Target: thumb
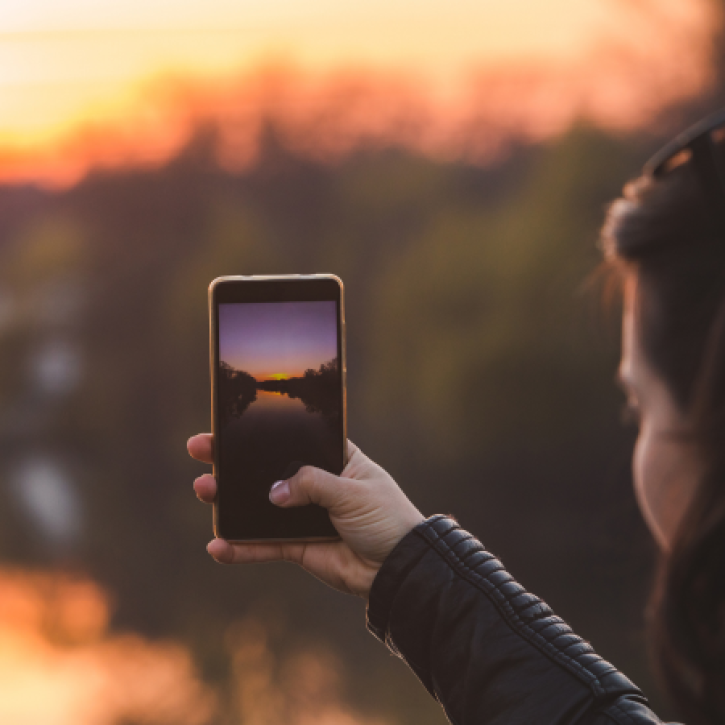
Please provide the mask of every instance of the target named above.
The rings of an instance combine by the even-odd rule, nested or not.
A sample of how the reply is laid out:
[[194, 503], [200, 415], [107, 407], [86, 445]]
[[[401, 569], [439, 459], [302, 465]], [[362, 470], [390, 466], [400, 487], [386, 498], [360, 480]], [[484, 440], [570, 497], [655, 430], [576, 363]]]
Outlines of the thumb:
[[329, 510], [335, 508], [345, 496], [347, 486], [350, 482], [349, 479], [342, 479], [329, 472], [310, 466], [304, 466], [290, 479], [276, 482], [271, 488], [269, 497], [271, 502], [280, 507], [290, 507], [303, 506], [312, 503], [319, 505]]

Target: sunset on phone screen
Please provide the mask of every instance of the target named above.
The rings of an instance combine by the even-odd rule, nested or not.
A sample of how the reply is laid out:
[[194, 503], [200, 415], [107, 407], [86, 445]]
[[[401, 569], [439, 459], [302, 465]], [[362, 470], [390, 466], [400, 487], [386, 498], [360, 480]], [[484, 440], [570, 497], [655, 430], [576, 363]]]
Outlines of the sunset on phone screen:
[[[217, 480], [219, 489], [217, 516], [219, 535], [232, 539], [286, 538], [334, 535], [321, 510], [282, 511], [269, 502], [269, 490], [275, 481], [291, 478], [304, 464], [340, 474], [344, 457], [342, 378], [337, 300], [316, 301], [219, 302], [217, 316], [218, 342], [217, 400], [218, 450]], [[236, 281], [236, 285], [258, 287], [265, 282]], [[297, 285], [304, 291], [306, 282], [298, 280]]]

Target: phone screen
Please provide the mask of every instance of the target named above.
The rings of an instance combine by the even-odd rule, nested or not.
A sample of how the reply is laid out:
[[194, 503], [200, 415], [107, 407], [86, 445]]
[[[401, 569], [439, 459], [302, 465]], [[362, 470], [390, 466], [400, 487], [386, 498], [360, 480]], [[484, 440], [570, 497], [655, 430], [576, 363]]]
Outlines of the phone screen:
[[291, 477], [305, 464], [339, 474], [344, 464], [344, 399], [341, 364], [341, 335], [339, 286], [321, 288], [338, 299], [287, 299], [294, 296], [315, 297], [302, 280], [276, 289], [268, 289], [271, 282], [237, 282], [246, 289], [219, 296], [216, 306], [217, 323], [216, 422], [218, 498], [217, 503], [217, 526], [219, 535], [229, 539], [308, 538], [337, 535], [325, 510], [316, 505], [282, 510], [269, 502], [269, 490], [274, 482]]

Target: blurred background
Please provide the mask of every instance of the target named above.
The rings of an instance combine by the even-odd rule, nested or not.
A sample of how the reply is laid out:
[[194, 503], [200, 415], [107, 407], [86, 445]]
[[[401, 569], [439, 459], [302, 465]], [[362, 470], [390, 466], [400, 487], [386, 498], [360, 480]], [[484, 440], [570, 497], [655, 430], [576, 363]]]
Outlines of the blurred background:
[[186, 457], [185, 439], [210, 427], [206, 286], [217, 275], [332, 272], [347, 283], [349, 437], [392, 473], [424, 513], [452, 513], [606, 657], [644, 688], [663, 718], [673, 717], [649, 672], [642, 631], [654, 552], [631, 492], [629, 461], [634, 433], [620, 423], [621, 397], [612, 384], [619, 348], [617, 312], [604, 313], [590, 277], [598, 262], [597, 231], [607, 204], [664, 139], [725, 102], [722, 0], [605, 0], [413, 1], [249, 0], [27, 0], [3, 6], [0, 23], [0, 721], [19, 725], [408, 725], [441, 725], [446, 719], [412, 674], [365, 631], [363, 603], [336, 593], [289, 565], [221, 568], [206, 555], [212, 513], [192, 495], [191, 481], [206, 468]]

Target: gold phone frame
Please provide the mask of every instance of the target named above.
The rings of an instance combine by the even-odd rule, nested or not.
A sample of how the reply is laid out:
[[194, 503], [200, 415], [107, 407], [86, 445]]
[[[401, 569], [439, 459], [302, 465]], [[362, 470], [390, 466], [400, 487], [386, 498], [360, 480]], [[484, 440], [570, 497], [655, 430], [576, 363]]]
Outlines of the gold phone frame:
[[[340, 292], [339, 323], [341, 342], [342, 427], [343, 433], [343, 467], [347, 466], [349, 459], [347, 441], [346, 329], [344, 299], [344, 284], [338, 276], [331, 274], [296, 275], [232, 275], [215, 278], [209, 285], [208, 296], [210, 343], [211, 417], [211, 427], [214, 445], [213, 475], [216, 477], [219, 466], [216, 442], [217, 428], [216, 392], [218, 363], [216, 341], [217, 331], [214, 294], [216, 288], [220, 283], [272, 280], [290, 281], [332, 279], [338, 284]], [[340, 540], [339, 536], [322, 537], [273, 538], [257, 539], [239, 539], [227, 540], [231, 543], [257, 544], [272, 543], [303, 543], [330, 542]], [[217, 502], [213, 503], [213, 525], [214, 535], [221, 539], [219, 532]]]

